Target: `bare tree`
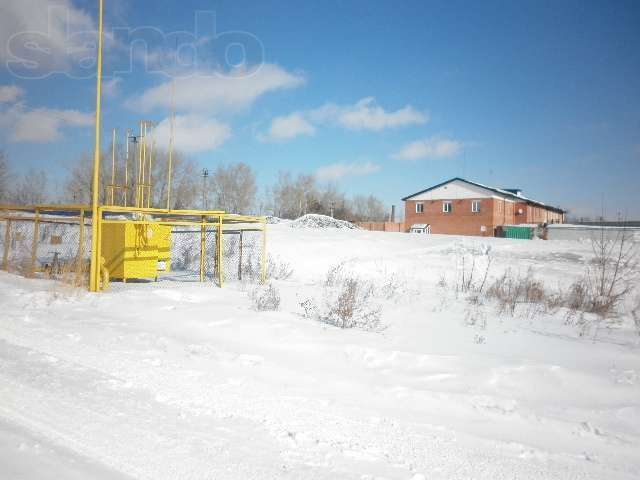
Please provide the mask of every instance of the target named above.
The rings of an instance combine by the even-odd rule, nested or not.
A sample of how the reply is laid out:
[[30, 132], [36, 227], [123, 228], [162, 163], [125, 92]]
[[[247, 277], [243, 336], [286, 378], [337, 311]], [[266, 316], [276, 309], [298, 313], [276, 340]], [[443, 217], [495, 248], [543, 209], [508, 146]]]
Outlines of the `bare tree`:
[[[70, 203], [79, 204], [87, 204], [91, 202], [93, 173], [93, 154], [85, 151], [76, 161], [69, 171], [64, 185], [63, 200]], [[101, 164], [99, 201], [104, 204], [106, 200], [107, 186], [110, 181], [110, 177], [105, 174], [107, 167], [105, 163], [108, 157], [110, 166], [111, 154], [103, 152], [101, 156]]]
[[294, 180], [289, 172], [280, 172], [278, 179], [272, 190], [272, 200], [274, 215], [285, 218], [296, 218], [308, 212], [318, 213], [317, 208], [320, 196], [318, 187], [314, 176], [310, 175], [300, 175]]
[[20, 177], [14, 189], [12, 197], [15, 203], [23, 205], [32, 205], [44, 203], [47, 199], [46, 189], [47, 187], [47, 177], [45, 171], [37, 171], [32, 168]]
[[6, 156], [4, 152], [0, 151], [0, 203], [8, 201], [10, 196], [9, 187], [9, 169], [8, 162]]
[[222, 166], [217, 167], [213, 175], [212, 188], [216, 207], [230, 213], [238, 213], [243, 214], [250, 213], [255, 204], [257, 191], [255, 175], [250, 166], [241, 162], [226, 167]]
[[379, 199], [372, 195], [367, 196], [359, 195], [353, 198], [353, 216], [352, 220], [357, 221], [384, 221], [386, 218], [386, 210], [384, 204]]
[[176, 165], [173, 169], [172, 178], [171, 200], [172, 208], [182, 209], [189, 208], [196, 208], [199, 188], [198, 185], [199, 174], [197, 166], [194, 162], [183, 157], [174, 152], [174, 160]]

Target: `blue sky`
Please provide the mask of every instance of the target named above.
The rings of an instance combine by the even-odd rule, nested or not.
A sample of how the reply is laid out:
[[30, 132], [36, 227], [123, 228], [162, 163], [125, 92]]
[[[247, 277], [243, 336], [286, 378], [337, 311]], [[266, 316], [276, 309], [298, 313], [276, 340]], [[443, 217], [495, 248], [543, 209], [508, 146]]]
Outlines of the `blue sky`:
[[[177, 143], [204, 167], [239, 161], [247, 162], [257, 171], [260, 185], [272, 184], [280, 170], [317, 174], [321, 181], [334, 181], [349, 193], [373, 193], [389, 204], [400, 204], [400, 198], [456, 175], [499, 187], [521, 187], [528, 196], [569, 209], [574, 215], [598, 215], [603, 197], [607, 214], [640, 218], [640, 6], [635, 2], [536, 1], [528, 2], [363, 2], [124, 1], [104, 0], [107, 32], [103, 129], [107, 144], [111, 128], [135, 128], [140, 118], [159, 121], [158, 136], [167, 131], [171, 93], [169, 74], [176, 76]], [[32, 166], [46, 169], [53, 179], [59, 178], [80, 153], [91, 149], [94, 82], [86, 36], [63, 34], [91, 29], [97, 22], [96, 1], [0, 0], [0, 61], [0, 148], [7, 152], [16, 171]], [[45, 56], [36, 56], [19, 33], [29, 30], [47, 33], [38, 37], [49, 50]], [[182, 52], [178, 66], [173, 55], [177, 44]], [[148, 50], [141, 48], [140, 40], [147, 40]]]

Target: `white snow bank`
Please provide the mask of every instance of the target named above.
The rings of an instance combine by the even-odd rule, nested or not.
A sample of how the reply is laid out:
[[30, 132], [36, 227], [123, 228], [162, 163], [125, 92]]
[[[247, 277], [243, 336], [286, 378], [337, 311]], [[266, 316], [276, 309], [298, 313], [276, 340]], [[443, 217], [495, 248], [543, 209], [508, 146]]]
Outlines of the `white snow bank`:
[[333, 229], [359, 229], [355, 224], [346, 221], [333, 218], [329, 216], [317, 214], [307, 214], [293, 221], [288, 225], [292, 228], [303, 228], [326, 229], [328, 228]]

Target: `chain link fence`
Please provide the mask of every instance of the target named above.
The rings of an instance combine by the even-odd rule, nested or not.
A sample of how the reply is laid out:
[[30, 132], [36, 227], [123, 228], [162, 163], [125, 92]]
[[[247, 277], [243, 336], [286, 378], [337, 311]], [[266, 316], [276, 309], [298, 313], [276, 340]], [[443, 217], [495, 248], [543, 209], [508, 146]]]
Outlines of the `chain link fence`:
[[90, 230], [80, 210], [46, 210], [42, 212], [32, 209], [26, 210], [0, 210], [0, 269], [31, 278], [43, 278], [59, 280], [74, 286], [83, 287], [88, 286], [88, 269], [90, 254]]
[[[220, 286], [228, 282], [260, 282], [266, 265], [264, 222], [258, 218], [219, 214], [217, 218], [199, 218], [195, 215], [181, 217], [175, 214], [170, 218], [148, 214], [141, 217], [140, 212], [123, 214], [112, 212], [100, 217], [100, 268], [101, 282], [114, 290], [126, 288], [128, 284], [158, 282], [168, 286], [178, 282], [205, 282]], [[0, 209], [0, 269], [27, 277], [54, 279], [80, 287], [88, 287], [91, 252], [91, 219], [85, 217], [84, 211], [68, 209], [33, 209], [12, 210]]]

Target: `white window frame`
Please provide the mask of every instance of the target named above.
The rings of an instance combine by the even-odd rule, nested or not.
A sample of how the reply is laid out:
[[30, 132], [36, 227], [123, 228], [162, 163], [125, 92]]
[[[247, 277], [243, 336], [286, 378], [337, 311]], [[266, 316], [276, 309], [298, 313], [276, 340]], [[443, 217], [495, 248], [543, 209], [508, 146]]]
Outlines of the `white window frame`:
[[471, 209], [472, 213], [480, 213], [481, 209], [481, 201], [479, 200], [472, 200], [472, 202]]
[[424, 204], [423, 202], [419, 202], [415, 204], [415, 212], [416, 214], [420, 214], [424, 213]]
[[[442, 212], [447, 214], [452, 213], [452, 201], [443, 201], [442, 208]], [[447, 207], [448, 205], [448, 209]]]

